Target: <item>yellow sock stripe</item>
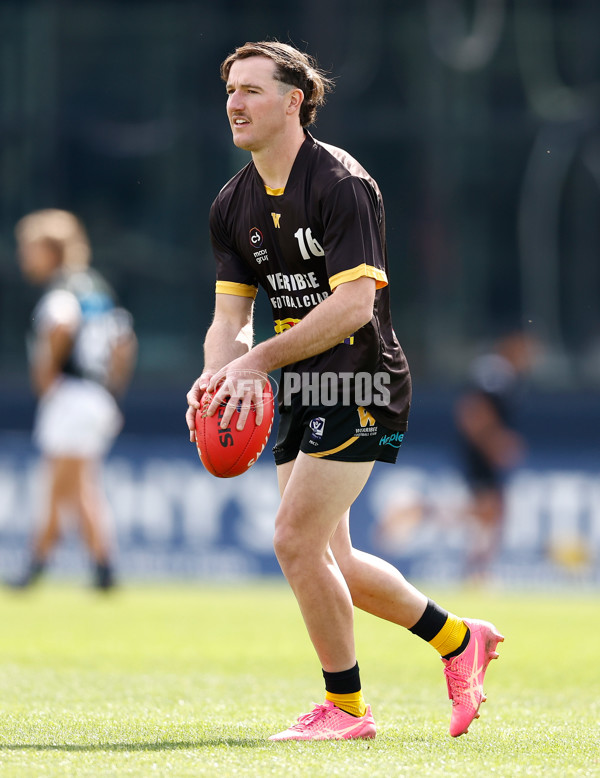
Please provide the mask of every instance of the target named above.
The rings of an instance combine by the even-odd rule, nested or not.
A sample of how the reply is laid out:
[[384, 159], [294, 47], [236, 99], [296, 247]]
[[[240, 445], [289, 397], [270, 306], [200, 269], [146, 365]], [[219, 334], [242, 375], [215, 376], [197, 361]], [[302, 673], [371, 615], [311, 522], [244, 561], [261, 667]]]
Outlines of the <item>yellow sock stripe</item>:
[[465, 637], [467, 630], [466, 624], [459, 617], [449, 614], [445, 624], [440, 631], [429, 643], [443, 656], [456, 650], [462, 643]]
[[365, 715], [367, 709], [363, 698], [362, 691], [348, 694], [336, 694], [326, 691], [326, 699], [332, 702], [337, 707], [353, 716], [361, 717]]

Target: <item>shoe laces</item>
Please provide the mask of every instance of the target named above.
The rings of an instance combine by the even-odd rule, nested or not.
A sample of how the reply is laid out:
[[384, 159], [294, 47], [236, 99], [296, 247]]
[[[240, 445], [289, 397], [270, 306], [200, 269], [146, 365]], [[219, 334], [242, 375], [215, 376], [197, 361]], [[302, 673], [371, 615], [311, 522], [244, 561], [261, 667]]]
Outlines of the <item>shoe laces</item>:
[[448, 664], [444, 669], [444, 673], [447, 685], [449, 698], [454, 700], [454, 695], [460, 695], [465, 690], [468, 685], [467, 679], [458, 671], [451, 669], [450, 664]]
[[297, 723], [290, 728], [295, 729], [302, 730], [309, 726], [322, 717], [330, 710], [330, 707], [325, 704], [313, 704], [316, 706], [309, 712], [302, 715], [297, 719]]

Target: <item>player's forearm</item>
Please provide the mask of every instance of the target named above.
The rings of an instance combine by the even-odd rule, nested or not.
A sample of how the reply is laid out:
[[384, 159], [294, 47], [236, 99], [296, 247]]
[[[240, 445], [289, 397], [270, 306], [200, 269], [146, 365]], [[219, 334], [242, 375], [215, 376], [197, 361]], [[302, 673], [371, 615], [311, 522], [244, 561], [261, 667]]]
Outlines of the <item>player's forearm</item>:
[[252, 324], [249, 323], [241, 327], [229, 321], [215, 320], [207, 332], [204, 344], [204, 371], [216, 372], [225, 365], [248, 352], [252, 346], [253, 332]]
[[303, 319], [291, 328], [276, 336], [257, 345], [253, 351], [262, 364], [265, 372], [270, 372], [279, 368], [324, 352], [340, 343], [370, 321], [372, 313], [372, 301], [364, 304], [362, 299], [358, 302], [356, 297], [348, 294], [337, 291], [318, 305]]
[[121, 339], [114, 347], [111, 356], [106, 384], [108, 389], [116, 395], [123, 395], [131, 380], [136, 362], [138, 346], [137, 338], [132, 332], [130, 335]]
[[61, 373], [72, 347], [72, 337], [70, 329], [64, 326], [58, 326], [36, 338], [33, 349], [31, 367], [31, 379], [35, 392], [40, 396], [46, 393]]
[[36, 394], [40, 397], [45, 394], [55, 381], [59, 375], [59, 371], [51, 361], [42, 357], [38, 357], [32, 365], [30, 373], [32, 386]]

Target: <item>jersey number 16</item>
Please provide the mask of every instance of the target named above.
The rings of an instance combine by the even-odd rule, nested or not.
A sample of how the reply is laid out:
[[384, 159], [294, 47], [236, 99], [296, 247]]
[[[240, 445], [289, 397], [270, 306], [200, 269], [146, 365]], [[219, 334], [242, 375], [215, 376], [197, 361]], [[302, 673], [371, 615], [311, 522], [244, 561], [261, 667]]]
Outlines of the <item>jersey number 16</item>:
[[299, 228], [294, 234], [294, 236], [298, 241], [300, 252], [304, 260], [309, 260], [311, 257], [324, 256], [324, 251], [320, 244], [313, 237], [310, 228]]

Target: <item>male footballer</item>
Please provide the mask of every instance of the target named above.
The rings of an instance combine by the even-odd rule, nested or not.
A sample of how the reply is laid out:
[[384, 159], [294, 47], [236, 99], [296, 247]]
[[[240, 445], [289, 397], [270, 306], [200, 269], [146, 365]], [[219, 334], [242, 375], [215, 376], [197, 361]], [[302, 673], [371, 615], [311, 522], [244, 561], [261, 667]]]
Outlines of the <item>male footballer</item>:
[[[395, 463], [407, 425], [411, 394], [409, 367], [392, 327], [383, 201], [377, 183], [349, 153], [318, 141], [307, 131], [331, 84], [309, 56], [289, 45], [268, 41], [239, 46], [220, 66], [227, 93], [227, 113], [235, 146], [251, 152], [251, 161], [222, 188], [210, 211], [210, 230], [217, 271], [215, 314], [204, 343], [204, 370], [187, 395], [190, 438], [195, 441], [194, 417], [204, 391], [214, 394], [208, 413], [227, 402], [221, 426], [226, 427], [238, 405], [237, 425], [243, 428], [250, 406], [260, 399], [253, 376], [282, 368], [279, 398], [280, 423], [274, 452], [281, 498], [275, 524], [274, 548], [282, 570], [295, 595], [323, 671], [326, 700], [270, 740], [373, 738], [377, 732], [374, 717], [363, 697], [354, 641], [353, 606], [407, 628], [432, 646], [442, 658], [452, 708], [450, 735], [466, 733], [484, 698], [483, 679], [501, 636], [491, 623], [454, 616], [412, 586], [391, 564], [352, 547], [348, 511], [368, 480], [375, 461]], [[268, 293], [276, 335], [253, 346], [252, 313], [259, 284]]]

